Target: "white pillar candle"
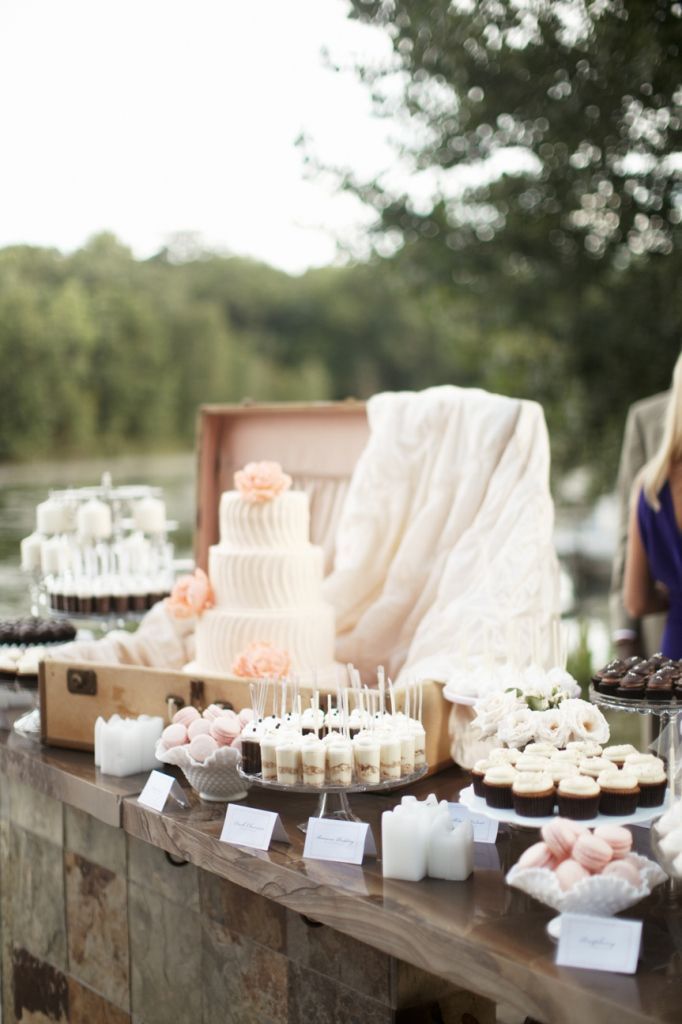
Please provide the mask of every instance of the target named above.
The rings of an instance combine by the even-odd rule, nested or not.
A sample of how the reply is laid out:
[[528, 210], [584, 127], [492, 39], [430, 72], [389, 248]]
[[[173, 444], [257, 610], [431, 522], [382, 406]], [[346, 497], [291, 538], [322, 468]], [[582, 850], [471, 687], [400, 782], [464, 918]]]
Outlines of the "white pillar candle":
[[21, 567], [23, 571], [28, 572], [41, 571], [41, 555], [43, 542], [43, 538], [39, 533], [35, 532], [21, 540], [20, 548], [21, 552]]
[[438, 815], [431, 825], [428, 843], [427, 872], [429, 877], [454, 881], [464, 881], [473, 873], [474, 854], [473, 828], [469, 821], [459, 822], [456, 827], [448, 817]]
[[354, 742], [355, 771], [358, 781], [371, 786], [380, 784], [380, 744], [378, 739], [370, 736], [358, 736]]
[[135, 503], [133, 510], [133, 517], [136, 529], [146, 533], [155, 534], [164, 533], [166, 526], [166, 507], [164, 502], [160, 499], [152, 497], [147, 497]]
[[65, 545], [60, 537], [52, 537], [43, 540], [41, 547], [41, 568], [44, 575], [58, 575], [62, 572], [67, 571], [68, 567], [66, 564], [68, 553], [68, 549]]
[[427, 866], [428, 824], [427, 818], [417, 807], [401, 804], [392, 811], [384, 812], [382, 816], [382, 872], [384, 877], [412, 881], [419, 881], [425, 877]]
[[112, 524], [111, 509], [109, 505], [96, 499], [92, 499], [79, 506], [77, 514], [78, 533], [84, 538], [96, 540], [110, 538], [112, 530]]
[[381, 781], [392, 780], [399, 779], [401, 774], [401, 752], [400, 741], [396, 734], [392, 733], [385, 733], [380, 736], [380, 771]]
[[325, 744], [314, 736], [304, 738], [301, 750], [302, 766], [302, 776], [304, 784], [321, 788], [325, 782], [326, 749]]
[[41, 503], [36, 508], [36, 522], [37, 532], [46, 535], [55, 535], [63, 533], [69, 528], [69, 517], [65, 507], [62, 503], [54, 499], [49, 499]]

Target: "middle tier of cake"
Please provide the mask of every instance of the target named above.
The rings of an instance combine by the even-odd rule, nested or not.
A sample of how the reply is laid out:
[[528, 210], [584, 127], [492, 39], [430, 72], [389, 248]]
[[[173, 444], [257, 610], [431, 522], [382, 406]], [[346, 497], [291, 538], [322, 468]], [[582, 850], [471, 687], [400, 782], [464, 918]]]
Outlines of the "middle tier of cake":
[[209, 554], [209, 574], [217, 605], [225, 609], [297, 609], [318, 605], [322, 602], [323, 550], [319, 547], [307, 543], [289, 550], [244, 549], [222, 544], [211, 547]]
[[334, 610], [330, 605], [318, 604], [311, 607], [276, 609], [245, 609], [235, 610], [219, 607], [204, 612], [196, 628], [196, 662], [206, 671], [219, 673], [229, 671], [236, 658], [251, 644], [267, 639], [273, 646], [288, 653], [291, 660], [291, 668], [294, 673], [307, 676], [318, 669], [328, 669], [334, 663], [335, 631]]

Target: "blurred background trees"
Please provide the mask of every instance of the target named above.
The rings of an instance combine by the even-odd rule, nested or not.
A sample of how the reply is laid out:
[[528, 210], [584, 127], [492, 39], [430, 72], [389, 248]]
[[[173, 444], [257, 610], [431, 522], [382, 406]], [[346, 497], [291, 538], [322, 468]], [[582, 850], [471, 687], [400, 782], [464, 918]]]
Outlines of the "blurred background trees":
[[[419, 388], [447, 381], [537, 399], [546, 407], [557, 470], [583, 464], [592, 468], [597, 491], [611, 487], [625, 411], [630, 401], [666, 387], [682, 338], [680, 235], [682, 214], [682, 3], [636, 0], [349, 0], [350, 16], [377, 26], [390, 38], [393, 57], [384, 65], [356, 69], [371, 90], [377, 114], [395, 124], [396, 164], [373, 181], [359, 180], [343, 168], [336, 169], [338, 184], [361, 198], [374, 212], [371, 257], [293, 277], [252, 261], [205, 252], [196, 238], [181, 236], [150, 260], [137, 260], [113, 235], [100, 234], [72, 255], [20, 245], [0, 251], [0, 349], [6, 400], [0, 406], [0, 458], [188, 447], [193, 443], [195, 409], [200, 402], [364, 397], [382, 388]], [[310, 174], [331, 170], [315, 164], [314, 144], [304, 150]]]

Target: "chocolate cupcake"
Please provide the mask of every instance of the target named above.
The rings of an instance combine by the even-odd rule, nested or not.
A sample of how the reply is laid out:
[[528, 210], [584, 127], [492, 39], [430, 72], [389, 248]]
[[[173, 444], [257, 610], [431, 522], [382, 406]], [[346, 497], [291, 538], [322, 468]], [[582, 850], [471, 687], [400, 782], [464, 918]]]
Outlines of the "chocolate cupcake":
[[559, 781], [557, 791], [558, 808], [560, 816], [574, 820], [587, 820], [596, 816], [599, 810], [600, 794], [600, 788], [595, 780], [583, 775], [576, 775]]
[[638, 805], [640, 789], [636, 775], [628, 770], [619, 770], [612, 768], [601, 773], [598, 779], [598, 783], [601, 790], [599, 802], [599, 813], [611, 816], [621, 816], [633, 814]]
[[580, 774], [588, 776], [596, 780], [603, 771], [614, 768], [613, 762], [604, 757], [591, 757], [589, 758], [584, 758], [580, 761], [579, 768]]
[[535, 818], [551, 816], [553, 812], [555, 795], [555, 787], [551, 776], [546, 772], [520, 772], [512, 784], [512, 795], [514, 810], [519, 816]]
[[671, 701], [673, 696], [673, 683], [671, 679], [664, 674], [664, 670], [658, 670], [648, 681], [645, 692], [646, 699], [655, 702], [660, 702]]
[[643, 699], [645, 693], [646, 681], [645, 677], [636, 672], [631, 670], [624, 675], [620, 681], [616, 691], [617, 696], [628, 699]]
[[487, 759], [491, 764], [508, 764], [515, 765], [522, 755], [520, 750], [516, 748], [499, 747], [491, 750]]
[[486, 771], [483, 781], [483, 793], [488, 806], [499, 809], [513, 809], [512, 785], [518, 774], [511, 765], [493, 765]]
[[632, 773], [636, 778], [640, 788], [638, 807], [657, 807], [663, 805], [667, 783], [666, 772], [660, 763], [648, 762], [643, 762], [628, 766], [627, 771]]

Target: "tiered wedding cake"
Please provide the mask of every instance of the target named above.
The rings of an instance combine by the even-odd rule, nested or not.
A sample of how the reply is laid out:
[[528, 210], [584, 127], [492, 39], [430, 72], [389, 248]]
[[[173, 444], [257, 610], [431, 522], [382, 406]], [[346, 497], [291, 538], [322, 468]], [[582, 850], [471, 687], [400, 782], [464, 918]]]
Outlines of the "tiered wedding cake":
[[309, 499], [304, 492], [289, 490], [291, 481], [276, 463], [252, 463], [235, 475], [236, 490], [223, 493], [219, 506], [220, 542], [209, 551], [209, 576], [216, 606], [202, 613], [196, 629], [196, 666], [199, 670], [248, 676], [258, 674], [249, 670], [249, 657], [260, 644], [272, 662], [272, 673], [310, 678], [326, 675], [333, 667], [335, 636], [334, 609], [322, 600], [323, 550], [309, 542]]

